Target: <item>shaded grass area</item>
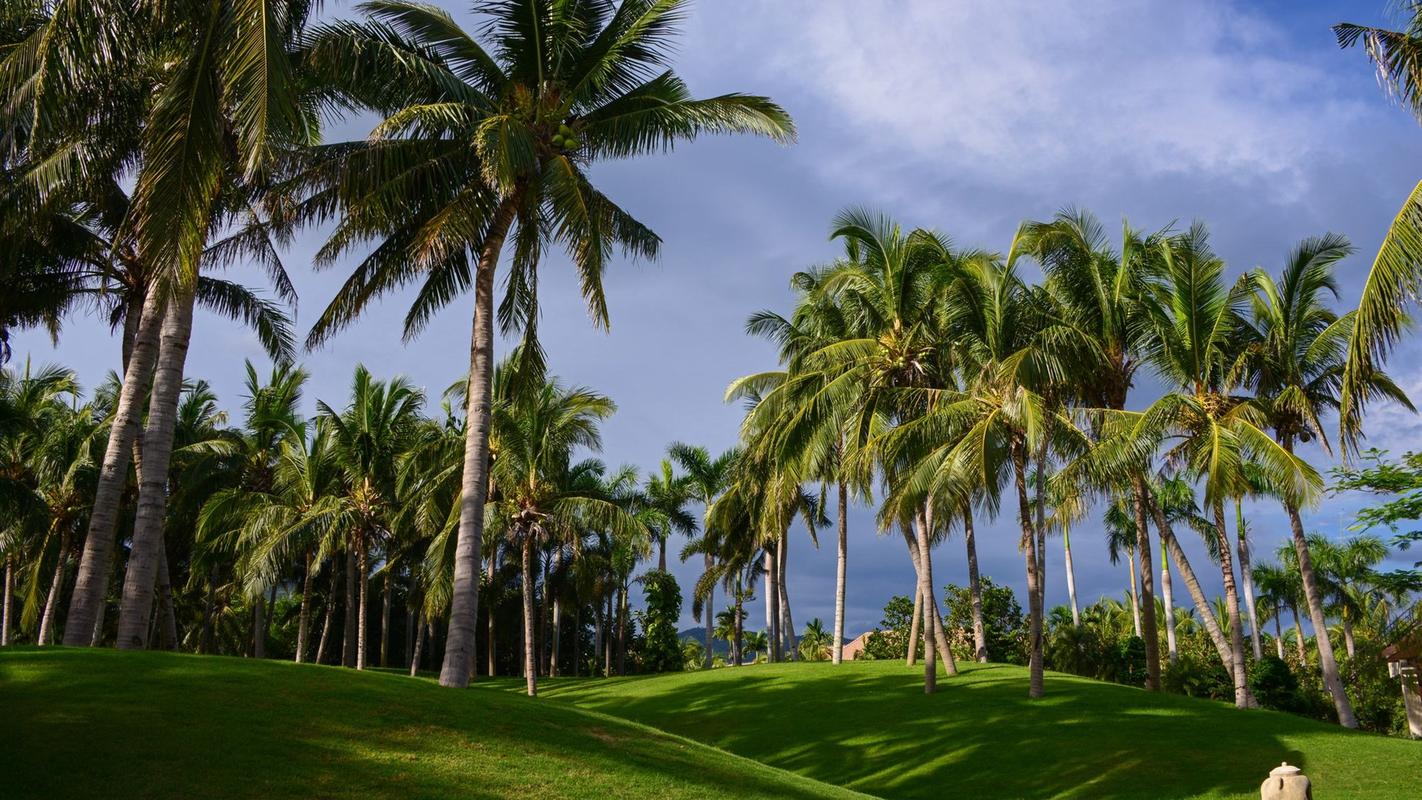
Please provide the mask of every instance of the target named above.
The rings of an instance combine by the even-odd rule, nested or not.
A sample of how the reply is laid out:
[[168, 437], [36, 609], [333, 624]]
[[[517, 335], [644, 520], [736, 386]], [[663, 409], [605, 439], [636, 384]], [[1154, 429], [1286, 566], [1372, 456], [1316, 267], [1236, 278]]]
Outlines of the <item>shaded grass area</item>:
[[1258, 798], [1259, 784], [1281, 760], [1301, 766], [1313, 782], [1316, 797], [1332, 800], [1343, 798], [1422, 799], [1422, 743], [1353, 732], [1291, 715], [1259, 710], [1240, 711], [1227, 704], [1170, 695], [1151, 695], [1139, 689], [1049, 673], [1045, 699], [1028, 700], [1026, 669], [1007, 665], [963, 665], [959, 677], [940, 678], [937, 695], [923, 696], [921, 668], [907, 668], [900, 662], [781, 664], [613, 680], [568, 680], [548, 682], [544, 694], [552, 699], [634, 720], [816, 779], [884, 797], [1073, 798]]
[[703, 798], [711, 796], [807, 798], [853, 797], [853, 793], [781, 771], [640, 725], [563, 704], [535, 701], [504, 693], [445, 690], [425, 680], [290, 663], [169, 654], [47, 648], [0, 650], [0, 798], [397, 798], [624, 797]]

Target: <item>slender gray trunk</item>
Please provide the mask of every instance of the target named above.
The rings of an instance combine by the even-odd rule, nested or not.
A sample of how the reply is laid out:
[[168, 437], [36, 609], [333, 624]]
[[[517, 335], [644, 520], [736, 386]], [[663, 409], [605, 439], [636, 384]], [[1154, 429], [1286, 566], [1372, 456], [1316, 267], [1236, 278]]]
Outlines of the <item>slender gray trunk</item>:
[[[1357, 728], [1358, 724], [1350, 701], [1346, 693], [1326, 626], [1326, 619], [1309, 548], [1297, 506], [1285, 501], [1285, 508], [1289, 516], [1293, 543], [1297, 558], [1310, 620], [1313, 627], [1323, 681], [1333, 700], [1340, 724], [1349, 728]], [[1291, 443], [1285, 443], [1285, 448], [1292, 452]]]
[[841, 664], [844, 638], [844, 620], [846, 593], [847, 565], [847, 517], [848, 491], [846, 482], [841, 479], [838, 483], [838, 545], [836, 595], [835, 604], [835, 616], [832, 649], [832, 663]]
[[1161, 585], [1165, 619], [1168, 661], [1173, 664], [1177, 661], [1178, 656], [1174, 613], [1173, 590], [1170, 566], [1170, 556], [1162, 540], [1161, 575]]
[[[167, 482], [184, 371], [191, 335], [194, 299], [192, 286], [184, 286], [170, 298], [165, 311], [146, 427], [143, 431], [144, 457], [133, 536], [120, 608], [117, 642], [119, 649], [145, 649], [148, 644], [148, 623], [152, 614], [163, 524], [167, 506]], [[81, 638], [87, 640], [93, 632], [85, 629]], [[140, 360], [136, 349], [132, 362]]]
[[1346, 615], [1342, 617], [1342, 623], [1345, 645], [1345, 651], [1349, 658], [1355, 657], [1356, 651], [1352, 621]]
[[920, 635], [923, 612], [923, 594], [921, 590], [921, 579], [918, 568], [915, 562], [915, 571], [914, 609], [912, 617], [910, 631], [907, 645], [906, 666], [911, 667], [917, 663], [917, 654], [920, 643]]
[[592, 670], [594, 677], [597, 672], [597, 662], [601, 658], [603, 651], [603, 645], [605, 621], [602, 604], [600, 600], [596, 603], [596, 612], [594, 616], [593, 647], [593, 653]]
[[527, 695], [531, 697], [537, 695], [537, 662], [535, 626], [534, 591], [535, 593], [532, 546], [533, 537], [531, 532], [524, 535], [521, 556], [524, 654], [524, 672]]
[[344, 610], [342, 666], [352, 668], [356, 667], [358, 642], [357, 619], [357, 595], [358, 579], [356, 573], [357, 568], [354, 536], [352, 536], [346, 554], [346, 571], [344, 587], [345, 604]]
[[1027, 491], [1025, 443], [1017, 439], [1012, 445], [1012, 456], [1019, 507], [1019, 515], [1026, 566], [1029, 601], [1028, 649], [1029, 653], [1029, 698], [1041, 698], [1044, 692], [1042, 633], [1042, 596], [1039, 591], [1040, 581], [1037, 552], [1037, 538], [1033, 530], [1032, 513]]
[[1142, 637], [1142, 625], [1140, 605], [1137, 587], [1137, 571], [1135, 563], [1134, 550], [1127, 551], [1128, 563], [1128, 577], [1129, 581], [1128, 590], [1131, 606], [1133, 622], [1133, 632], [1136, 637]]
[[379, 650], [379, 664], [383, 668], [388, 667], [388, 653], [391, 607], [393, 590], [392, 586], [393, 572], [387, 563], [383, 592]]
[[156, 588], [158, 605], [158, 642], [160, 649], [176, 651], [179, 646], [170, 568], [167, 555], [166, 537], [159, 544], [158, 550], [160, 559]]
[[1070, 539], [1070, 524], [1064, 524], [1062, 529], [1065, 568], [1070, 607], [1072, 615], [1073, 627], [1080, 628], [1081, 622], [1074, 573], [1074, 567]]
[[[714, 641], [713, 637], [714, 623], [714, 602], [715, 588], [713, 582], [708, 591], [705, 601], [705, 667], [709, 669], [713, 666]], [[706, 572], [710, 572], [714, 565], [714, 559], [710, 553], [705, 553], [704, 558], [704, 565]]]
[[494, 366], [493, 299], [495, 272], [504, 241], [513, 222], [516, 209], [514, 198], [506, 198], [499, 206], [486, 233], [477, 264], [475, 280], [475, 310], [471, 340], [471, 363], [468, 384], [468, 399], [459, 528], [456, 547], [449, 628], [439, 682], [442, 686], [463, 688], [468, 685], [477, 651], [478, 591], [485, 504], [488, 490], [489, 430], [492, 405], [492, 378]]
[[[911, 637], [915, 643], [911, 649], [914, 660], [909, 662], [910, 667], [916, 662], [916, 641], [920, 638], [917, 632], [933, 627], [933, 641], [936, 647], [937, 659], [947, 665], [949, 675], [956, 674], [956, 668], [953, 662], [945, 627], [935, 598], [931, 593], [926, 596], [916, 592], [916, 614], [920, 627], [915, 629], [915, 634]], [[901, 528], [908, 548], [917, 581], [921, 579], [924, 560], [918, 546], [916, 532], [916, 526], [920, 523], [916, 514], [912, 526]], [[932, 584], [931, 561], [928, 581]], [[922, 641], [930, 641], [925, 634]], [[931, 531], [931, 525], [926, 528]]]
[[53, 640], [56, 609], [64, 582], [70, 539], [70, 535], [67, 525], [61, 535], [60, 547], [42, 616], [37, 643], [42, 646], [51, 644]]
[[1235, 691], [1235, 700], [1237, 708], [1248, 708], [1250, 704], [1242, 631], [1243, 626], [1240, 612], [1238, 595], [1233, 567], [1230, 544], [1227, 532], [1222, 501], [1217, 500], [1213, 507], [1214, 524], [1220, 552], [1220, 567], [1230, 629], [1230, 642], [1233, 667], [1232, 674]]
[[782, 532], [781, 539], [780, 556], [777, 561], [778, 574], [777, 579], [780, 597], [780, 611], [782, 618], [782, 632], [785, 637], [785, 645], [787, 654], [787, 660], [792, 661], [798, 660], [796, 636], [788, 593], [787, 573], [788, 569], [788, 532]]
[[1276, 653], [1278, 659], [1282, 661], [1285, 657], [1284, 644], [1282, 633], [1282, 622], [1281, 624], [1282, 609], [1278, 603], [1274, 603], [1274, 619], [1276, 631], [1275, 637]]
[[7, 557], [5, 561], [4, 574], [4, 586], [3, 609], [0, 613], [0, 646], [8, 646], [10, 642], [12, 623], [12, 616], [14, 585], [14, 573], [12, 559]]
[[780, 612], [781, 596], [778, 583], [779, 577], [778, 567], [780, 539], [778, 538], [766, 548], [767, 565], [767, 585], [766, 589], [768, 622], [767, 631], [770, 661], [774, 663], [782, 660], [783, 654], [782, 616]]
[[424, 615], [422, 612], [419, 616], [415, 636], [413, 653], [409, 667], [409, 673], [410, 677], [416, 677], [422, 658], [424, 646], [424, 641], [427, 627]]
[[356, 666], [356, 670], [364, 670], [367, 664], [368, 654], [367, 636], [368, 626], [367, 618], [368, 610], [368, 556], [366, 539], [363, 531], [359, 538], [357, 558], [359, 587], [358, 608]]
[[605, 637], [603, 658], [604, 664], [604, 677], [610, 677], [613, 673], [612, 669], [613, 661], [613, 645], [615, 622], [613, 615], [613, 593], [609, 593], [606, 599], [606, 608], [607, 632]]
[[1154, 575], [1152, 539], [1147, 518], [1144, 480], [1139, 476], [1134, 477], [1134, 507], [1137, 536], [1137, 549], [1140, 560], [1141, 601], [1144, 607], [1142, 632], [1145, 644], [1147, 672], [1145, 687], [1147, 691], [1160, 691], [1161, 672], [1158, 630], [1155, 611], [1154, 588]]
[[1253, 653], [1256, 660], [1262, 659], [1261, 631], [1258, 623], [1252, 573], [1250, 550], [1241, 503], [1237, 498], [1235, 502], [1237, 540], [1240, 571], [1245, 607], [1249, 619]]
[[617, 666], [618, 676], [626, 676], [626, 659], [628, 640], [629, 611], [628, 604], [628, 587], [625, 582], [620, 588], [618, 610], [618, 643]]
[[150, 292], [143, 305], [136, 335], [119, 394], [104, 456], [100, 468], [74, 592], [71, 597], [63, 643], [67, 646], [88, 646], [95, 642], [98, 619], [105, 604], [111, 576], [118, 518], [134, 442], [140, 431], [143, 407], [160, 349], [160, 330], [165, 318], [156, 290]]
[[[558, 664], [560, 656], [561, 634], [561, 622], [562, 612], [561, 599], [555, 590], [551, 606], [552, 611], [551, 628], [551, 638], [548, 675], [555, 678], [558, 673]], [[561, 546], [555, 549], [553, 575], [557, 576], [562, 566], [563, 554]], [[545, 593], [549, 592], [547, 582], [545, 584]]]
[[308, 643], [309, 627], [310, 602], [312, 590], [313, 574], [312, 566], [313, 558], [312, 552], [308, 550], [304, 556], [304, 567], [303, 584], [299, 616], [295, 657], [295, 663], [304, 663]]
[[333, 558], [330, 568], [331, 572], [327, 599], [321, 633], [314, 662], [318, 664], [324, 663], [325, 654], [330, 637], [335, 609], [338, 597], [337, 593], [340, 571], [336, 566]]
[[[918, 553], [918, 594], [924, 603], [926, 612], [929, 602], [936, 606], [933, 594], [931, 571], [931, 562], [926, 559], [930, 546], [926, 526], [923, 521], [921, 511], [916, 516], [913, 524], [915, 543]], [[924, 694], [933, 694], [936, 689], [937, 667], [937, 647], [935, 626], [926, 618], [923, 626], [924, 648]]]
[[988, 659], [986, 642], [981, 583], [975, 540], [975, 533], [971, 505], [964, 507], [963, 514], [965, 543], [966, 547], [974, 642], [974, 657], [977, 662], [986, 663]]
[[[496, 622], [495, 615], [496, 609], [491, 602], [486, 610], [487, 620], [487, 673], [492, 678], [496, 673]], [[495, 540], [492, 544], [490, 557], [485, 567], [486, 581], [488, 585], [493, 586], [499, 559], [499, 543]]]
[[252, 637], [252, 654], [255, 659], [266, 659], [266, 602], [262, 594], [258, 593], [255, 599], [253, 614]]
[[1296, 652], [1299, 662], [1301, 668], [1308, 668], [1306, 648], [1305, 635], [1302, 625], [1299, 610], [1296, 605], [1292, 605], [1291, 610], [1294, 620], [1294, 624], [1296, 636]]

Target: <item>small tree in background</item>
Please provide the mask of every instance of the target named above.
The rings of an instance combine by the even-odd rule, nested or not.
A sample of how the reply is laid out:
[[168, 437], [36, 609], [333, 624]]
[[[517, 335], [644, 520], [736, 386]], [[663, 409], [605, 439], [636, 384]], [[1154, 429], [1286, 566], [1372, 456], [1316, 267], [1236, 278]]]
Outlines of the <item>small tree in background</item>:
[[678, 635], [677, 624], [681, 612], [682, 596], [676, 580], [668, 571], [652, 570], [642, 577], [647, 606], [644, 618], [645, 630], [645, 642], [642, 661], [643, 670], [647, 672], [681, 671], [684, 667], [686, 655]]
[[[1023, 640], [1025, 633], [1021, 609], [1011, 588], [997, 585], [987, 575], [980, 578], [986, 647], [989, 662], [1022, 664], [1026, 661]], [[973, 647], [972, 600], [970, 588], [949, 584], [946, 591], [947, 618], [945, 623], [955, 654], [962, 653], [962, 658], [971, 660]]]

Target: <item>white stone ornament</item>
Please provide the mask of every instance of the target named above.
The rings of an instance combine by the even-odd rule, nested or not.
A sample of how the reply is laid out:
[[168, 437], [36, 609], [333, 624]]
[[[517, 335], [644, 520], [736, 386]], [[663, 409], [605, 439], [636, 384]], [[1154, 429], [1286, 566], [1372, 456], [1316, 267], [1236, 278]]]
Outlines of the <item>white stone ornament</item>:
[[1260, 785], [1261, 800], [1312, 800], [1311, 784], [1308, 778], [1302, 774], [1300, 769], [1285, 762], [1270, 772], [1269, 777]]

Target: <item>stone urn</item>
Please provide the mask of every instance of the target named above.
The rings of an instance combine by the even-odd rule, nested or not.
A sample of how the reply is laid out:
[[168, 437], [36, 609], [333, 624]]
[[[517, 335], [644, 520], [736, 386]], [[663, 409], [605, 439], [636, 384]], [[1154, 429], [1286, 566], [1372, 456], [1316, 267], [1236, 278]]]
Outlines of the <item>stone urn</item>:
[[1271, 771], [1268, 778], [1261, 784], [1260, 791], [1261, 800], [1312, 800], [1311, 783], [1298, 767], [1289, 765], [1285, 762]]

